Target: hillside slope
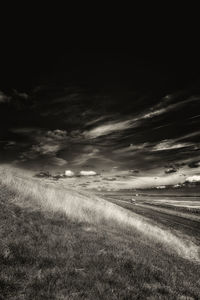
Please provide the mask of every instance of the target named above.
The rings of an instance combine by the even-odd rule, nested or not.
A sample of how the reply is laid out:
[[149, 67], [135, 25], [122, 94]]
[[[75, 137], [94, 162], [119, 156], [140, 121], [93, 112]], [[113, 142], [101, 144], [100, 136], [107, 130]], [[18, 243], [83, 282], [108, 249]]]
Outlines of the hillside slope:
[[[198, 300], [200, 289], [200, 266], [197, 260], [192, 259], [192, 254], [187, 260], [166, 245], [163, 240], [156, 239], [143, 233], [135, 227], [122, 222], [115, 221], [110, 213], [104, 219], [101, 215], [98, 220], [94, 220], [95, 213], [86, 205], [80, 212], [80, 201], [87, 203], [85, 196], [80, 194], [78, 205], [75, 204], [78, 196], [74, 194], [70, 209], [67, 213], [58, 206], [39, 202], [45, 199], [44, 195], [40, 200], [34, 196], [42, 189], [37, 182], [37, 193], [24, 192], [28, 184], [24, 185], [23, 190], [17, 189], [16, 177], [9, 178], [6, 185], [5, 178], [1, 180], [0, 199], [0, 221], [1, 233], [0, 262], [1, 266], [0, 273], [0, 299], [183, 299], [187, 296]], [[58, 197], [60, 192], [56, 191], [53, 197]], [[73, 207], [73, 212], [77, 211], [77, 217], [74, 213], [69, 214]], [[11, 184], [11, 178], [15, 184], [15, 190]], [[104, 211], [99, 208], [100, 216]], [[67, 193], [72, 196], [72, 190]], [[18, 183], [18, 188], [23, 186]], [[34, 187], [34, 181], [30, 184]]]

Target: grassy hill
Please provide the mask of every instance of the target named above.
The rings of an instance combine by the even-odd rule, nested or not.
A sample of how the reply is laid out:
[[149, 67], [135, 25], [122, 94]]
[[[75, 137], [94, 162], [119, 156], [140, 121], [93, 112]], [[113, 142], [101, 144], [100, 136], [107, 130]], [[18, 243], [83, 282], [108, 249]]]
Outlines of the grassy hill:
[[0, 178], [0, 299], [119, 299], [199, 299], [200, 291], [200, 266], [198, 258], [198, 248], [191, 243], [182, 242], [180, 238], [153, 226], [148, 221], [106, 202], [89, 194], [75, 192], [71, 190], [58, 190], [54, 187], [48, 187], [40, 182], [15, 170], [1, 169]]

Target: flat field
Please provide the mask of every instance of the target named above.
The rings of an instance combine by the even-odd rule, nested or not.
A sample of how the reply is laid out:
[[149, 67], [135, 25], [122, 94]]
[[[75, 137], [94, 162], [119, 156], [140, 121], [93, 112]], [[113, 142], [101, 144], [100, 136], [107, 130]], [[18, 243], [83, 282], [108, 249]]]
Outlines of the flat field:
[[102, 195], [103, 198], [140, 215], [148, 218], [155, 224], [163, 228], [168, 227], [172, 231], [176, 231], [188, 235], [195, 240], [196, 243], [200, 244], [200, 196], [187, 194], [186, 196], [181, 193], [167, 194], [167, 192], [161, 191], [154, 194], [146, 192], [137, 193], [123, 192], [124, 193], [118, 192], [112, 192], [106, 193], [105, 191]]

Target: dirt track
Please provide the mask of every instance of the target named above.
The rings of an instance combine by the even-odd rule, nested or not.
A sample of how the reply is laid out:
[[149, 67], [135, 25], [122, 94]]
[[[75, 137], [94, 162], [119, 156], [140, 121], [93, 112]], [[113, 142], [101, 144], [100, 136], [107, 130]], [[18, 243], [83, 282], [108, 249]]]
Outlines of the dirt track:
[[200, 245], [200, 219], [199, 221], [195, 220], [192, 219], [192, 214], [190, 220], [189, 215], [188, 213], [186, 218], [173, 213], [175, 211], [171, 210], [168, 210], [162, 211], [162, 209], [156, 208], [156, 210], [153, 206], [142, 204], [137, 204], [137, 205], [130, 203], [126, 201], [107, 198], [106, 200], [110, 201], [118, 205], [136, 213], [148, 218], [154, 222], [158, 224], [161, 224], [165, 226], [170, 229], [177, 230], [183, 232], [183, 233], [195, 238], [198, 242]]

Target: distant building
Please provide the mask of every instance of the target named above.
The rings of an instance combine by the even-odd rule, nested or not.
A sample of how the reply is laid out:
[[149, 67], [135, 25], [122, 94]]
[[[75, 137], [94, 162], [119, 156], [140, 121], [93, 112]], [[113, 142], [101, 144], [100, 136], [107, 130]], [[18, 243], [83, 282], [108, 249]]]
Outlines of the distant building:
[[165, 189], [167, 187], [163, 185], [164, 186], [157, 186], [156, 189]]
[[181, 184], [176, 184], [172, 186], [175, 188], [180, 188], [181, 186]]

